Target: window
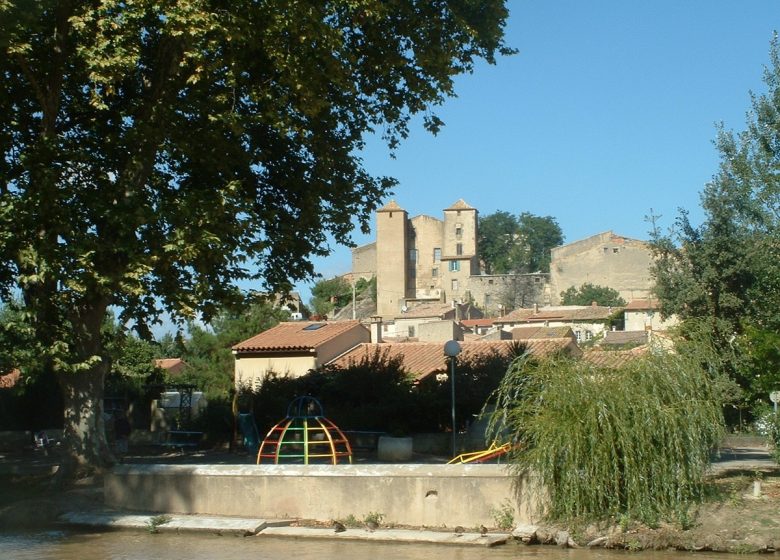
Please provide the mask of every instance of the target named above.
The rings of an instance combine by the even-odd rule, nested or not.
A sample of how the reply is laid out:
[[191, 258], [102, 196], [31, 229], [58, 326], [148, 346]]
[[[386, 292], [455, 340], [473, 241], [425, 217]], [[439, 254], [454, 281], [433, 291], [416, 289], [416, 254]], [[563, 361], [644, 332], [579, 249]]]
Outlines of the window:
[[431, 276], [434, 278], [438, 277], [438, 267], [433, 267], [431, 272]]
[[494, 284], [494, 280], [493, 279], [489, 279], [488, 282], [489, 285], [493, 285]]
[[458, 223], [455, 227], [455, 234], [457, 238], [463, 237], [462, 236], [462, 224]]
[[484, 298], [485, 305], [486, 307], [491, 305], [492, 301], [491, 296], [489, 295], [485, 295], [485, 300]]
[[460, 271], [460, 261], [454, 260], [449, 262], [449, 271], [452, 272], [456, 272]]
[[411, 337], [415, 337], [415, 327], [413, 326], [409, 326], [408, 329], [408, 336]]
[[453, 292], [457, 292], [459, 287], [459, 284], [457, 279], [452, 279], [451, 284], [452, 290]]
[[417, 260], [417, 250], [415, 249], [411, 249], [409, 252], [409, 260], [412, 262], [416, 262]]
[[578, 330], [574, 332], [577, 342], [581, 342], [582, 340], [582, 332], [579, 330]]
[[617, 248], [613, 248], [612, 251], [615, 254], [619, 253], [620, 249], [616, 247]]
[[541, 282], [541, 278], [537, 276], [537, 277], [534, 278], [534, 282], [536, 283], [540, 283]]
[[434, 248], [433, 253], [433, 258], [434, 262], [440, 262], [441, 260], [441, 248]]
[[456, 255], [460, 256], [463, 255], [463, 244], [461, 243], [457, 243], [456, 246]]
[[325, 326], [325, 324], [323, 323], [312, 323], [303, 328], [302, 330], [307, 331], [312, 331], [317, 330]]
[[593, 334], [591, 331], [587, 330], [585, 332], [585, 338], [587, 342], [593, 338]]

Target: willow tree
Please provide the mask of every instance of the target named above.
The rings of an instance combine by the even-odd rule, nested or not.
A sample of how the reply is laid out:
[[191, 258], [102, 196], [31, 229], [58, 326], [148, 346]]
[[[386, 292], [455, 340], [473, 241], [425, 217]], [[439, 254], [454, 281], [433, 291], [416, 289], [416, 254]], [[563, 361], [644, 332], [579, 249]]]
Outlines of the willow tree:
[[425, 126], [434, 133], [442, 123], [430, 110], [453, 92], [453, 77], [472, 70], [476, 61], [507, 52], [502, 33], [507, 14], [503, 0], [418, 1], [350, 0], [104, 0], [100, 2], [0, 0], [0, 150], [0, 283], [4, 300], [20, 292], [43, 353], [57, 370], [66, 398], [66, 447], [76, 466], [98, 466], [107, 455], [101, 422], [102, 383], [107, 364], [99, 327], [109, 307], [116, 306], [123, 322], [132, 320], [142, 332], [165, 311], [180, 317], [209, 316], [219, 304], [241, 298], [235, 282], [255, 280], [255, 288], [273, 289], [313, 275], [311, 256], [329, 253], [329, 235], [338, 242], [349, 243], [353, 220], [365, 231], [371, 213], [393, 185], [392, 178], [370, 176], [358, 155], [367, 132], [378, 131], [392, 150], [407, 134], [411, 117], [422, 112]]
[[538, 363], [527, 356], [514, 360], [495, 394], [497, 406], [490, 423], [489, 435], [517, 444], [509, 458], [515, 473], [521, 475], [534, 474], [546, 490], [542, 506], [549, 518], [560, 520], [596, 520], [625, 516], [642, 521], [679, 520], [691, 503], [701, 498], [711, 451], [720, 440], [723, 422], [721, 411], [725, 381], [711, 361], [712, 350], [705, 341], [683, 345], [674, 353], [651, 353], [617, 368], [600, 368], [586, 361], [554, 356]]

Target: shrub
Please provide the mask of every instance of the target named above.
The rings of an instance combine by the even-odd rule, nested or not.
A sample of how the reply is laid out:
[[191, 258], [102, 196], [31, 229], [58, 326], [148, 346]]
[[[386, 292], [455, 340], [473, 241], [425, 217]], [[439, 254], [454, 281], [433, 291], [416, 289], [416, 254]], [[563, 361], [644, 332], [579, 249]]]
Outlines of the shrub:
[[723, 424], [718, 387], [714, 375], [704, 369], [704, 356], [689, 352], [684, 354], [652, 355], [619, 369], [598, 369], [585, 362], [559, 357], [536, 364], [520, 357], [511, 365], [497, 392], [498, 406], [490, 422], [493, 434], [506, 425], [518, 446], [511, 458], [516, 474], [535, 473], [548, 491], [547, 515], [553, 519], [630, 517], [647, 522], [664, 518], [671, 519], [701, 494], [711, 449], [719, 441]]

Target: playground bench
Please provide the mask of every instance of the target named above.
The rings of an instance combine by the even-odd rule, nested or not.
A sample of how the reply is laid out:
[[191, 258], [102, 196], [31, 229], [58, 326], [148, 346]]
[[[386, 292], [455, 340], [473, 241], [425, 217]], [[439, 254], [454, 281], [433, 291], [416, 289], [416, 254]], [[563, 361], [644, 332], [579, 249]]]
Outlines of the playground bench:
[[162, 445], [168, 447], [182, 448], [189, 447], [197, 447], [202, 440], [203, 432], [197, 431], [171, 430], [167, 432], [166, 438]]

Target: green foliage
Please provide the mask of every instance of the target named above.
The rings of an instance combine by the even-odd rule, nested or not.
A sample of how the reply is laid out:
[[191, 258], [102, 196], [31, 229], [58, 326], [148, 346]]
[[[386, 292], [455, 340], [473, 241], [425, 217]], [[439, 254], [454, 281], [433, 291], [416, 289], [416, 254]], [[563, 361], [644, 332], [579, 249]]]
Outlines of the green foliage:
[[537, 216], [524, 211], [519, 217], [519, 234], [525, 245], [526, 257], [524, 271], [531, 272], [550, 272], [551, 249], [563, 244], [564, 238], [562, 231], [555, 218], [551, 216]]
[[[386, 352], [378, 351], [345, 368], [326, 368], [321, 371], [312, 371], [296, 379], [272, 373], [256, 388], [244, 388], [239, 395], [239, 410], [253, 412], [261, 432], [268, 429], [284, 417], [288, 405], [296, 396], [309, 395], [317, 397], [324, 407], [326, 416], [344, 430], [367, 430], [394, 433], [435, 432], [449, 429], [451, 424], [451, 400], [449, 383], [442, 383], [430, 376], [415, 385], [409, 375], [402, 368], [402, 360], [389, 357]], [[456, 370], [457, 410], [456, 416], [462, 428], [480, 413], [490, 395], [498, 385], [511, 359], [495, 353], [469, 360], [458, 361]]]
[[351, 301], [352, 295], [352, 287], [343, 277], [336, 277], [329, 280], [322, 280], [316, 283], [311, 290], [312, 296], [310, 301], [310, 305], [316, 314], [323, 316], [327, 315], [334, 310], [345, 306]]
[[588, 283], [584, 283], [579, 287], [573, 286], [562, 292], [561, 291], [562, 305], [590, 305], [594, 302], [601, 306], [608, 306], [621, 307], [626, 305], [625, 301], [616, 290], [612, 288]]
[[497, 55], [512, 52], [503, 45], [503, 29], [508, 13], [502, 0], [425, 4], [405, 0], [389, 4], [380, 0], [309, 3], [232, 1], [216, 8], [197, 1], [166, 2], [130, 0], [122, 2], [0, 2], [0, 152], [0, 296], [4, 301], [20, 290], [42, 359], [68, 377], [62, 383], [81, 386], [64, 392], [70, 436], [65, 445], [74, 466], [105, 463], [106, 450], [97, 408], [86, 400], [100, 399], [109, 359], [99, 331], [107, 308], [117, 308], [121, 325], [130, 322], [143, 338], [150, 337], [149, 327], [167, 311], [175, 320], [211, 319], [223, 306], [244, 298], [236, 283], [251, 282], [269, 292], [314, 275], [312, 257], [329, 254], [332, 242], [349, 244], [353, 223], [366, 232], [373, 212], [396, 181], [368, 174], [359, 155], [366, 134], [379, 130], [391, 151], [407, 136], [412, 116], [422, 114], [424, 127], [435, 133], [443, 123], [431, 110], [454, 92], [454, 77], [473, 70], [479, 58], [493, 64]]
[[503, 211], [498, 211], [492, 214], [479, 217], [478, 230], [479, 234], [478, 241], [478, 250], [484, 266], [485, 274], [504, 274], [516, 271], [522, 258], [522, 249], [519, 243], [519, 225], [517, 219], [513, 214]]
[[181, 381], [195, 384], [205, 395], [207, 399], [227, 398], [233, 389], [233, 380], [235, 360], [231, 350], [232, 346], [272, 327], [280, 322], [289, 318], [287, 311], [276, 308], [267, 302], [262, 301], [241, 309], [224, 309], [213, 319], [209, 328], [193, 323], [189, 325], [189, 337], [184, 343], [184, 351], [180, 356], [187, 362], [188, 368], [178, 377]]
[[624, 515], [647, 522], [673, 517], [691, 501], [700, 497], [712, 447], [719, 441], [722, 428], [721, 404], [716, 372], [705, 369], [710, 351], [701, 347], [684, 353], [652, 355], [618, 369], [601, 370], [584, 362], [561, 357], [536, 364], [522, 357], [511, 365], [497, 393], [498, 406], [491, 420], [491, 434], [506, 426], [519, 446], [511, 458], [516, 473], [534, 472], [549, 492], [548, 516], [554, 519], [601, 519]]
[[374, 523], [380, 526], [384, 518], [384, 514], [377, 512], [372, 511], [364, 516], [363, 520], [365, 524]]
[[537, 272], [549, 272], [550, 258], [550, 250], [563, 243], [563, 234], [555, 219], [551, 216], [541, 217], [525, 212], [516, 217], [509, 212], [499, 211], [479, 218], [479, 226], [478, 249], [487, 274], [499, 274]]
[[490, 512], [497, 528], [507, 531], [514, 528], [514, 508], [509, 500], [505, 500], [499, 507], [491, 508]]
[[[725, 372], [742, 385], [748, 407], [766, 396], [764, 382], [757, 379], [756, 358], [765, 357], [773, 361], [775, 352], [766, 346], [780, 328], [780, 246], [777, 241], [780, 230], [780, 215], [776, 212], [780, 199], [777, 172], [780, 167], [780, 152], [776, 149], [780, 138], [780, 53], [777, 38], [771, 42], [770, 63], [763, 76], [768, 92], [753, 96], [753, 106], [746, 129], [738, 135], [720, 128], [716, 144], [722, 158], [718, 171], [701, 195], [704, 223], [697, 227], [691, 223], [687, 212], [682, 210], [670, 232], [662, 234], [654, 223], [653, 236], [655, 289], [664, 316], [675, 314], [683, 320], [682, 332], [708, 332], [722, 353], [730, 353], [734, 349], [747, 352], [747, 358], [738, 355], [736, 361], [724, 361]], [[769, 377], [777, 377], [770, 370]]]
[[170, 522], [172, 518], [168, 515], [157, 515], [150, 517], [147, 521], [147, 529], [150, 534], [154, 534], [159, 533], [159, 527], [166, 524]]

